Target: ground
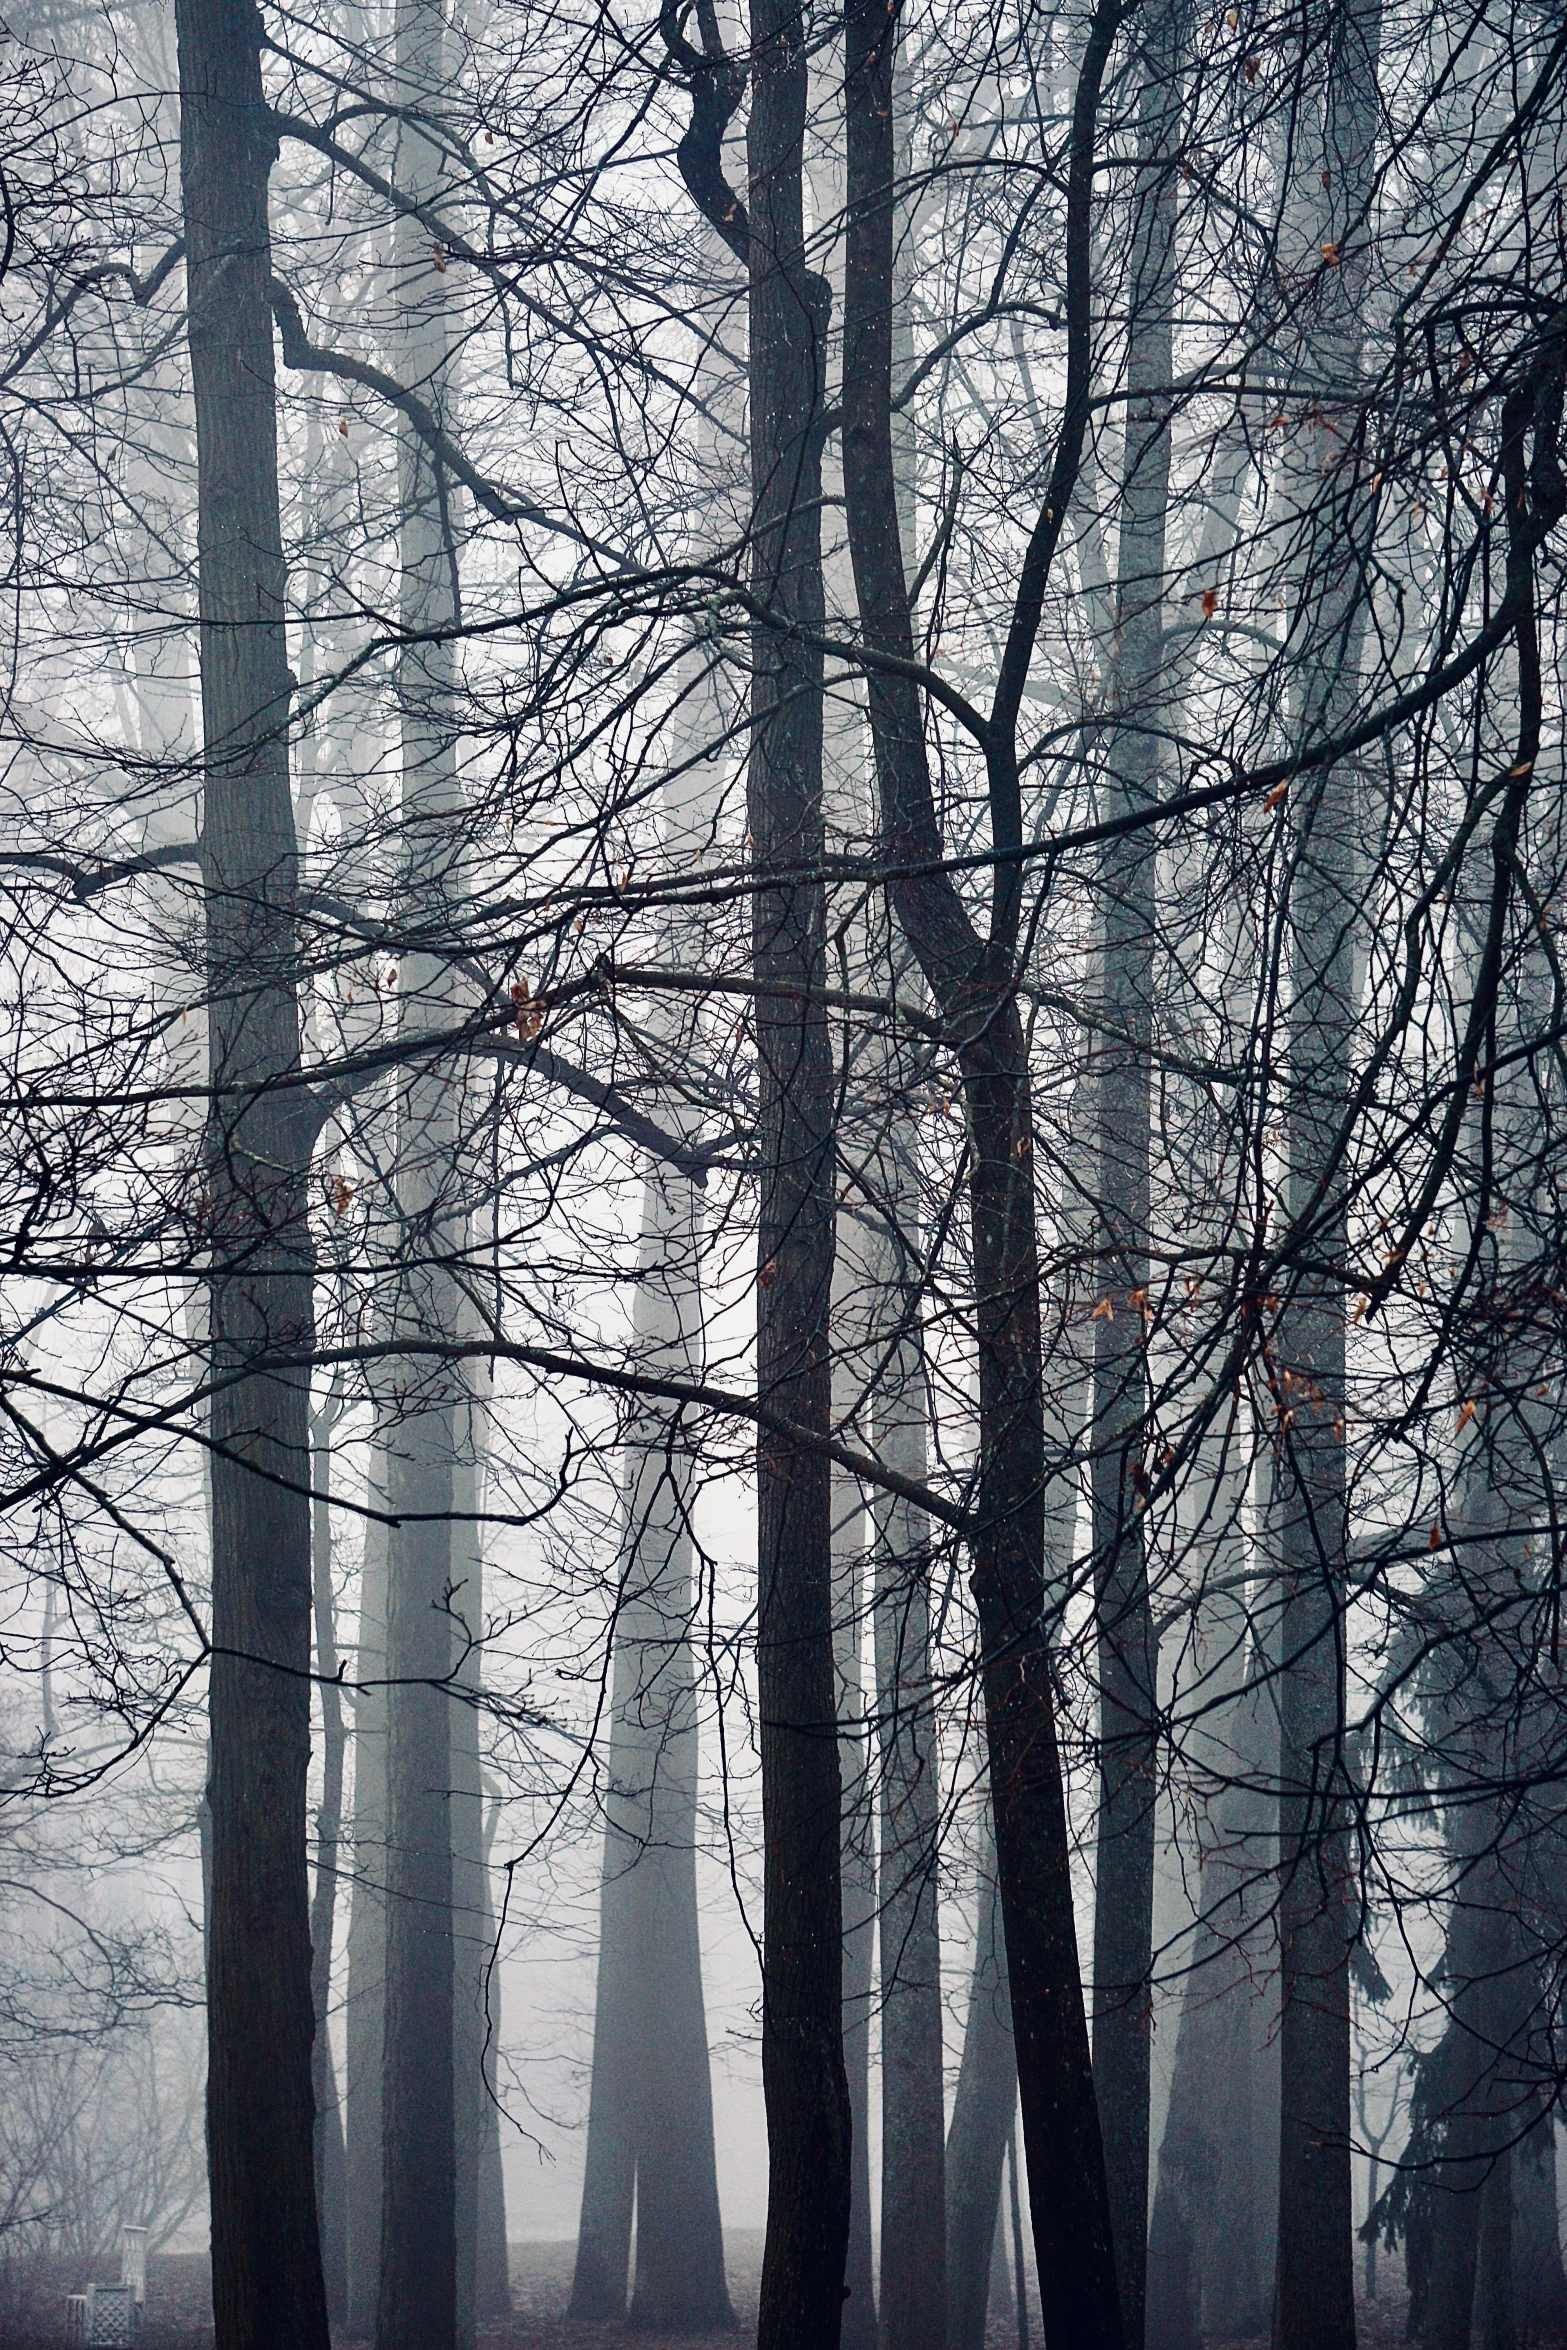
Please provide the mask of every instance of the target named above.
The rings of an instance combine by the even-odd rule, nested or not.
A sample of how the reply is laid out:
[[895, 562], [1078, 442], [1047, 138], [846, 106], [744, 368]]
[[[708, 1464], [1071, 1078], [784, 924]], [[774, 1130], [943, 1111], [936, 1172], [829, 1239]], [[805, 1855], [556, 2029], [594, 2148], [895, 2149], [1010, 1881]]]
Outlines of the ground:
[[[712, 2339], [635, 2333], [623, 2325], [572, 2323], [565, 2315], [571, 2279], [571, 2243], [524, 2243], [512, 2247], [513, 2316], [481, 2329], [480, 2350], [714, 2350]], [[211, 2341], [207, 2261], [201, 2256], [163, 2256], [149, 2262], [149, 2296], [140, 2350], [204, 2350]], [[35, 2279], [24, 2304], [0, 2311], [0, 2336], [8, 2350], [58, 2350], [65, 2342], [65, 2297], [92, 2279], [53, 2268]], [[730, 2286], [742, 2328], [732, 2341], [741, 2350], [753, 2339], [762, 2238], [759, 2231], [738, 2231], [727, 2239]], [[1404, 2339], [1405, 2301], [1396, 2267], [1389, 2263], [1377, 2301], [1359, 2307], [1359, 2350], [1398, 2350]], [[1019, 2350], [1016, 2323], [1011, 2317], [991, 2319], [988, 2350]], [[1269, 2350], [1265, 2340], [1255, 2344], [1213, 2344], [1209, 2350]], [[1031, 2350], [1043, 2350], [1036, 2310], [1030, 2330]], [[117, 2268], [105, 2264], [97, 2273], [107, 2280], [117, 2276]]]

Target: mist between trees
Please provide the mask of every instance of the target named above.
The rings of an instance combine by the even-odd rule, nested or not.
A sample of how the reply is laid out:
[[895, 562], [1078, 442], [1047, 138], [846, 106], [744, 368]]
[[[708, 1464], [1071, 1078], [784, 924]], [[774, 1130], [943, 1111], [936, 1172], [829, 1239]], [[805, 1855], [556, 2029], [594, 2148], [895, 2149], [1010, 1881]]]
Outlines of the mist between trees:
[[[10, 0], [0, 107], [4, 602], [0, 1782], [0, 2277], [11, 2336], [44, 2338], [125, 2222], [210, 2263], [217, 2350], [412, 2349], [750, 2330], [767, 2350], [1094, 2350], [1567, 2341], [1556, 2161], [1567, 1951], [1561, 1578], [1567, 1449], [1567, 983], [1562, 975], [1567, 29], [1546, 4], [1109, 0], [1060, 7], [755, 0], [301, 0]], [[514, 2313], [507, 2243], [572, 2234], [558, 2292]]]

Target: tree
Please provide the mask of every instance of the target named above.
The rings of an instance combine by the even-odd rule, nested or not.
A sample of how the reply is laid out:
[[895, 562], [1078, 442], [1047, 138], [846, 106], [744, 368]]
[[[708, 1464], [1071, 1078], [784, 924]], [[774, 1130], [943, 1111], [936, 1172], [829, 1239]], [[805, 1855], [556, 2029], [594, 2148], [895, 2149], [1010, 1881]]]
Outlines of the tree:
[[178, 13], [188, 318], [197, 439], [201, 681], [205, 753], [201, 861], [205, 904], [211, 1112], [204, 1153], [212, 1358], [217, 1381], [211, 1409], [212, 1589], [208, 2125], [212, 2195], [214, 2312], [221, 2350], [286, 2341], [325, 2348], [328, 2336], [314, 2183], [310, 1950], [305, 1828], [311, 1616], [308, 1395], [302, 1374], [259, 1370], [256, 1358], [277, 1350], [309, 1354], [312, 1319], [294, 930], [295, 849], [287, 754], [289, 695], [277, 483], [267, 198], [275, 147], [261, 87], [257, 18], [226, 0], [182, 0]]

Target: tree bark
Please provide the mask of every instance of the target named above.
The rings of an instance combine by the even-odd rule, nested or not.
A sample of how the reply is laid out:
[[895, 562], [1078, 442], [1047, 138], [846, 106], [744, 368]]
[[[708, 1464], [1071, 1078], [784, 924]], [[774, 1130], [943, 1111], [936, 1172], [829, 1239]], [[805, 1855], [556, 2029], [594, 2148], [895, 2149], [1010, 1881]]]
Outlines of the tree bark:
[[215, 1095], [205, 1148], [211, 1347], [219, 1382], [211, 1410], [212, 1611], [207, 2116], [216, 2342], [220, 2350], [327, 2350], [328, 2330], [315, 2189], [311, 2069], [313, 2033], [306, 1811], [310, 1727], [311, 1551], [307, 1377], [250, 1368], [270, 1350], [309, 1355], [313, 1326], [306, 1186], [310, 1142], [294, 1078], [301, 1050], [292, 908], [298, 879], [286, 740], [290, 698], [277, 475], [267, 183], [276, 151], [261, 84], [258, 15], [239, 0], [180, 0], [177, 9], [188, 329], [196, 419], [200, 657], [205, 752], [201, 876], [205, 896], [210, 1075]]
[[[794, 0], [755, 0], [751, 15], [752, 95], [748, 134], [753, 591], [784, 627], [755, 629], [748, 815], [758, 887], [753, 922], [761, 1157], [757, 1306], [757, 1393], [799, 1427], [825, 1436], [831, 1420], [829, 1325], [834, 1243], [835, 1178], [833, 1070], [824, 1010], [805, 996], [825, 981], [825, 906], [820, 883], [767, 879], [770, 868], [810, 865], [822, 854], [822, 655], [783, 631], [822, 628], [820, 484], [828, 290], [805, 263], [802, 180], [808, 77], [804, 19]], [[834, 2350], [840, 2339], [850, 2200], [851, 2125], [842, 2044], [841, 1793], [834, 1684], [830, 1475], [824, 1454], [769, 1432], [758, 1442], [758, 1684], [764, 1823], [763, 2072], [769, 2135], [769, 2204], [759, 2313], [758, 2350]]]

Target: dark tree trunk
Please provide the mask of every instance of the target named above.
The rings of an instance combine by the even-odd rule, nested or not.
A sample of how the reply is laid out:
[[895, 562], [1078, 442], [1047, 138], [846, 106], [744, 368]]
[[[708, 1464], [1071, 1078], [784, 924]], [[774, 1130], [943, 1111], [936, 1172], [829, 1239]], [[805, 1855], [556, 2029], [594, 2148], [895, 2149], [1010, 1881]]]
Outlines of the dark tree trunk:
[[[842, 1866], [843, 1942], [843, 2043], [852, 2128], [851, 2208], [840, 2350], [877, 2350], [878, 2337], [868, 2140], [870, 2031], [877, 1911], [875, 1802], [872, 1790], [862, 1655], [864, 1534], [867, 1516], [858, 1487], [842, 1477], [834, 1482], [835, 1626], [841, 1713], [852, 1734], [842, 1741], [843, 1805]], [[846, 1259], [840, 1246], [835, 1267], [841, 1284]], [[835, 1417], [850, 1405], [835, 1398]]]
[[[1027, 1050], [1013, 985], [1019, 902], [1016, 865], [998, 867], [989, 942], [981, 942], [948, 874], [926, 765], [921, 710], [912, 681], [871, 661], [867, 678], [886, 853], [909, 877], [894, 885], [896, 917], [955, 1036], [966, 1091], [979, 1393], [979, 1464], [973, 1585], [980, 1621], [989, 1761], [1034, 2228], [1047, 2328], [1087, 2350], [1120, 2350], [1121, 2326], [1102, 2144], [1090, 2064], [1071, 1885], [1070, 1851], [1044, 1610], [1047, 1513], [1039, 1280]], [[853, 0], [846, 21], [848, 194], [844, 379], [844, 489], [863, 637], [871, 654], [913, 665], [914, 646], [898, 524], [891, 427], [894, 177], [892, 70], [896, 20], [878, 0]], [[1071, 192], [1074, 309], [1086, 303], [1086, 218], [1098, 85], [1108, 56], [1114, 17], [1102, 14], [1091, 33], [1074, 120]], [[987, 748], [995, 848], [1005, 851], [1016, 838], [1020, 805], [1012, 724], [997, 721]], [[1086, 410], [1086, 357], [1080, 320], [1070, 412], [1078, 446]]]
[[268, 1350], [307, 1355], [312, 1339], [311, 1251], [305, 1199], [310, 1136], [301, 1093], [289, 1090], [301, 1053], [292, 911], [298, 878], [287, 748], [289, 693], [277, 472], [267, 181], [276, 150], [260, 81], [260, 17], [240, 0], [180, 0], [177, 8], [188, 323], [197, 434], [200, 655], [205, 756], [201, 870], [205, 896], [210, 1075], [216, 1094], [206, 1141], [204, 1216], [211, 1243], [210, 1330], [217, 1389], [211, 1409], [212, 1609], [207, 2117], [216, 2341], [220, 2350], [327, 2350], [328, 2328], [316, 2202], [311, 2074], [313, 2027], [306, 1822], [311, 1644], [308, 1376], [248, 1370]]
[[987, 1835], [981, 1875], [976, 1946], [961, 2059], [946, 2148], [946, 2350], [983, 2350], [992, 2258], [1000, 2214], [1002, 2170], [1017, 2105], [1017, 2084], [1000, 1894], [994, 1877], [993, 1846]]
[[[840, 2339], [850, 2202], [851, 2125], [842, 2047], [841, 1785], [836, 1731], [829, 1466], [816, 1446], [767, 1432], [758, 1443], [758, 1681], [765, 1845], [762, 2056], [769, 2139], [769, 2202], [759, 2315], [759, 2350], [834, 2350]], [[805, 263], [802, 158], [808, 88], [804, 19], [793, 0], [755, 0], [751, 16], [752, 94], [748, 131], [753, 592], [786, 627], [822, 629], [820, 496], [828, 290]], [[760, 1397], [810, 1436], [826, 1436], [830, 1423], [829, 1330], [835, 1203], [833, 1068], [824, 1011], [825, 911], [821, 885], [787, 881], [757, 891], [753, 928], [760, 1137], [757, 1376]], [[764, 624], [754, 632], [753, 743], [748, 775], [748, 815], [756, 872], [812, 863], [822, 855], [822, 654]]]
[[[354, 1719], [353, 1889], [348, 1930], [344, 2100], [347, 2188], [347, 2331], [352, 2339], [364, 2339], [374, 2331], [379, 2294], [384, 2156], [382, 2138], [384, 2051], [386, 1811], [386, 1620], [388, 1536], [383, 1518], [366, 1519], [360, 1590]], [[367, 1499], [371, 1508], [381, 1512], [386, 1506], [386, 1453], [381, 1429], [372, 1440]]]
[[1525, 2346], [1557, 2341], [1567, 2336], [1567, 2275], [1564, 2271], [1558, 2213], [1556, 2148], [1553, 2116], [1547, 2112], [1516, 2146], [1513, 2155], [1513, 2263], [1517, 2335]]
[[[929, 1530], [927, 1517], [907, 1501], [883, 1499], [878, 1505], [874, 1611], [882, 1775], [879, 1918], [881, 1955], [882, 2163], [880, 2338], [885, 2350], [944, 2350], [946, 2331], [943, 2028], [937, 1905], [941, 1804], [929, 1637]], [[892, 1261], [878, 1285], [882, 1315], [897, 1318], [876, 1426], [879, 1455], [888, 1465], [921, 1484], [927, 1475], [927, 1402], [922, 1351], [914, 1334], [919, 1310], [905, 1264]], [[885, 1192], [899, 1202], [897, 1247], [918, 1254], [917, 1202], [906, 1170], [893, 1169]]]
[[338, 1671], [332, 1567], [331, 1432], [342, 1406], [336, 1394], [324, 1399], [314, 1422], [312, 1449], [312, 1547], [317, 1670], [320, 1677], [323, 1761], [322, 1792], [317, 1818], [316, 1873], [311, 1915], [313, 2004], [315, 2021], [312, 2076], [316, 2113], [315, 2129], [317, 2192], [323, 2268], [329, 2316], [334, 2328], [345, 2324], [347, 2313], [347, 2191], [344, 2128], [329, 2037], [329, 2024], [347, 1739]]

